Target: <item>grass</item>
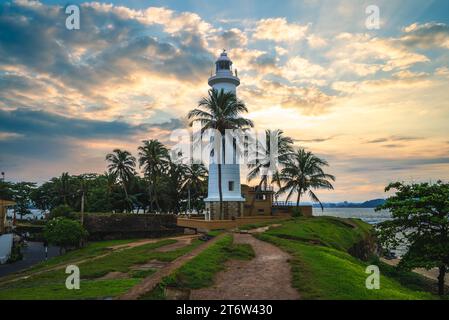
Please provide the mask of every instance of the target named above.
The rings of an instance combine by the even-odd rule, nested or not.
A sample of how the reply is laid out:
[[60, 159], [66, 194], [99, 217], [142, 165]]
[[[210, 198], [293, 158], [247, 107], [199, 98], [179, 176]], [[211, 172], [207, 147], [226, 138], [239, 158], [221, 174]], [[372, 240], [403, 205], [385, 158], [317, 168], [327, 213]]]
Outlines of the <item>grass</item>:
[[[145, 263], [154, 259], [162, 261], [171, 261], [197, 247], [202, 241], [194, 240], [190, 245], [168, 252], [159, 252], [155, 249], [177, 242], [175, 240], [167, 239], [135, 247], [117, 250], [104, 257], [79, 264], [81, 280], [80, 290], [68, 290], [65, 286], [65, 280], [67, 276], [64, 269], [49, 271], [34, 275], [30, 273], [29, 278], [12, 282], [0, 284], [0, 299], [94, 299], [100, 299], [117, 296], [125, 292], [145, 278], [155, 272], [155, 269], [143, 270], [132, 270], [133, 266]], [[68, 265], [76, 257], [88, 258], [95, 254], [102, 254], [106, 251], [100, 250], [111, 245], [110, 241], [94, 243], [85, 248], [71, 252], [66, 255], [58, 257], [57, 261], [52, 261], [51, 265]], [[111, 272], [119, 272], [126, 273], [127, 278], [107, 280], [98, 279]], [[113, 244], [122, 244], [114, 241]]]
[[207, 234], [208, 236], [215, 237], [223, 233], [224, 232], [226, 231], [224, 230], [211, 230], [213, 231], [209, 231]]
[[99, 255], [108, 253], [112, 251], [111, 246], [121, 245], [137, 241], [137, 239], [130, 239], [128, 240], [114, 240], [108, 241], [92, 242], [88, 244], [83, 248], [71, 251], [59, 256], [54, 257], [28, 268], [1, 278], [0, 279], [0, 283], [7, 281], [14, 278], [18, 276], [24, 276], [32, 274], [36, 272], [41, 272], [47, 269], [69, 264], [82, 260], [92, 258]]
[[310, 219], [301, 218], [286, 222], [281, 227], [270, 230], [258, 236], [259, 239], [273, 243], [291, 254], [292, 279], [293, 285], [300, 292], [302, 299], [359, 300], [403, 300], [432, 299], [437, 298], [430, 293], [425, 292], [425, 288], [420, 285], [412, 286], [406, 286], [382, 265], [378, 264], [381, 273], [380, 284], [381, 290], [368, 290], [364, 284], [368, 275], [364, 272], [369, 263], [363, 262], [347, 253], [348, 249], [368, 235], [371, 227], [359, 220], [327, 217], [319, 217]]
[[255, 255], [251, 246], [246, 244], [233, 244], [233, 237], [229, 234], [220, 239], [191, 260], [178, 269], [169, 276], [164, 278], [156, 288], [140, 299], [165, 299], [165, 288], [170, 287], [180, 289], [196, 289], [212, 286], [215, 274], [224, 269], [224, 264], [227, 260], [232, 259], [248, 260], [253, 258]]
[[281, 227], [270, 229], [266, 234], [282, 238], [317, 244], [341, 250], [346, 251], [356, 243], [361, 240], [367, 235], [370, 230], [370, 225], [367, 226], [359, 220], [353, 219], [342, 219], [331, 217], [316, 217], [314, 218], [301, 218], [295, 219], [282, 223]]
[[92, 299], [101, 299], [112, 298], [125, 292], [130, 288], [138, 283], [140, 279], [131, 278], [127, 279], [102, 280], [90, 281], [81, 281], [80, 286], [80, 290], [70, 290], [66, 289], [64, 279], [58, 282], [56, 281], [46, 284], [42, 287], [35, 287], [31, 288], [23, 287], [7, 290], [1, 289], [0, 296], [0, 300], [57, 300]]

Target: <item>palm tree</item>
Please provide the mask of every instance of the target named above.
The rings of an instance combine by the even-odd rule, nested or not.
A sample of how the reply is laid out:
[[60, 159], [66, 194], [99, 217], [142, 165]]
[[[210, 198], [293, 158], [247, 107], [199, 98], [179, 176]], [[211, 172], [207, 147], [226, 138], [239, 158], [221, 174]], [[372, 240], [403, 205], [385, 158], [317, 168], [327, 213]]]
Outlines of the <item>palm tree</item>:
[[195, 195], [201, 188], [207, 178], [208, 172], [203, 164], [193, 164], [189, 166], [183, 166], [183, 181], [181, 187], [183, 189], [187, 189], [188, 197], [188, 210], [190, 213], [191, 207], [191, 193], [193, 189]]
[[218, 91], [214, 89], [210, 89], [207, 97], [203, 98], [199, 101], [198, 108], [193, 109], [188, 113], [188, 117], [191, 121], [190, 125], [192, 126], [194, 122], [199, 121], [202, 126], [201, 133], [209, 129], [216, 129], [221, 135], [221, 147], [219, 147], [215, 150], [217, 157], [218, 183], [220, 206], [220, 218], [224, 219], [223, 208], [222, 181], [221, 164], [225, 158], [224, 151], [222, 156], [221, 150], [224, 150], [225, 134], [225, 130], [230, 129], [238, 129], [245, 130], [253, 126], [253, 122], [251, 120], [241, 117], [240, 114], [248, 112], [248, 110], [243, 101], [239, 100], [233, 92]]
[[[268, 178], [271, 174], [272, 178], [278, 170], [276, 163], [282, 164], [285, 163], [288, 158], [293, 152], [293, 140], [289, 137], [284, 136], [283, 130], [265, 130], [266, 138], [266, 144], [265, 146], [258, 144], [256, 145], [257, 149], [257, 156], [254, 162], [249, 164], [248, 165], [249, 172], [247, 176], [248, 183], [260, 176], [260, 181], [256, 189], [256, 194], [251, 203], [251, 211], [254, 211], [254, 203], [258, 193], [262, 188], [263, 185], [266, 191], [268, 183]], [[277, 143], [277, 150], [271, 150], [272, 144]], [[259, 156], [261, 154], [265, 155], [261, 160]]]
[[323, 210], [323, 207], [321, 202], [316, 195], [313, 190], [322, 189], [333, 189], [333, 186], [330, 181], [335, 181], [335, 177], [332, 175], [324, 173], [322, 166], [329, 166], [326, 161], [319, 158], [312, 153], [300, 148], [285, 162], [284, 167], [279, 174], [278, 179], [284, 185], [279, 189], [278, 194], [288, 193], [286, 200], [287, 202], [294, 192], [297, 194], [297, 199], [296, 204], [298, 207], [302, 195], [307, 192], [312, 201], [318, 202]]
[[64, 205], [68, 205], [67, 198], [71, 194], [70, 187], [70, 176], [68, 172], [63, 172], [59, 178], [53, 178], [52, 180], [54, 183], [56, 191], [58, 195], [57, 198], [58, 198], [57, 202], [59, 203], [62, 198]]
[[123, 189], [125, 193], [125, 202], [129, 204], [129, 198], [127, 188], [127, 186], [133, 177], [134, 179], [135, 173], [136, 159], [131, 154], [131, 153], [125, 150], [116, 149], [111, 153], [106, 155], [106, 161], [110, 162], [109, 163], [108, 168], [108, 173], [116, 177], [122, 185]]
[[146, 176], [149, 182], [149, 189], [148, 191], [150, 199], [150, 210], [153, 211], [153, 202], [154, 200], [159, 211], [160, 207], [156, 195], [156, 182], [158, 175], [167, 170], [170, 161], [168, 149], [158, 140], [147, 140], [143, 141], [143, 145], [138, 147], [139, 153], [139, 166], [143, 167], [145, 176]]

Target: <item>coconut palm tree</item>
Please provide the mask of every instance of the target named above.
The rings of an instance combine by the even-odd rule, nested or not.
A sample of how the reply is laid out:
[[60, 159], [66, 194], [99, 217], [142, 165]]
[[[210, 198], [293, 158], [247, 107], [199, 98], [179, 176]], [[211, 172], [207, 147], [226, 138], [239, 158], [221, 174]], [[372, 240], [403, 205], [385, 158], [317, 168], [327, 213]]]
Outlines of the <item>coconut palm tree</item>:
[[129, 204], [129, 198], [127, 188], [127, 186], [131, 180], [135, 175], [136, 158], [129, 152], [125, 150], [116, 149], [111, 153], [106, 155], [106, 161], [110, 162], [109, 163], [108, 168], [108, 173], [116, 177], [122, 185], [123, 189], [125, 193], [125, 202]]
[[323, 205], [314, 192], [314, 190], [321, 189], [333, 189], [333, 186], [330, 181], [335, 181], [335, 176], [325, 173], [321, 167], [329, 165], [325, 160], [319, 158], [312, 153], [300, 148], [285, 162], [283, 169], [279, 172], [278, 180], [284, 185], [279, 189], [278, 194], [288, 193], [286, 200], [287, 202], [295, 192], [297, 195], [296, 205], [299, 206], [300, 200], [303, 194], [308, 193], [309, 197], [315, 202], [319, 203], [323, 211]]
[[57, 197], [58, 199], [57, 203], [58, 202], [62, 199], [64, 205], [68, 205], [67, 196], [68, 198], [71, 194], [70, 176], [68, 172], [63, 172], [59, 178], [53, 178], [52, 180], [55, 186], [56, 191], [58, 195]]
[[156, 140], [147, 140], [143, 141], [143, 145], [138, 147], [139, 153], [139, 167], [143, 168], [144, 173], [149, 182], [148, 189], [150, 201], [150, 211], [153, 211], [153, 202], [155, 201], [156, 206], [159, 211], [160, 207], [156, 195], [156, 188], [157, 178], [162, 172], [166, 171], [170, 162], [169, 154], [168, 150], [160, 141]]
[[[265, 130], [266, 137], [265, 146], [260, 144], [256, 144], [257, 150], [257, 156], [254, 162], [247, 165], [249, 170], [247, 177], [248, 182], [250, 182], [258, 177], [261, 177], [259, 183], [256, 189], [256, 194], [251, 203], [251, 212], [254, 208], [254, 203], [257, 196], [257, 193], [261, 191], [262, 185], [267, 190], [268, 180], [269, 176], [273, 176], [278, 170], [278, 164], [283, 164], [293, 152], [293, 142], [292, 138], [285, 136], [283, 130]], [[271, 150], [275, 142], [278, 150]], [[259, 156], [263, 154], [263, 158]]]
[[230, 129], [236, 129], [245, 130], [253, 126], [253, 121], [239, 116], [243, 113], [247, 113], [248, 110], [243, 101], [239, 100], [233, 92], [225, 92], [223, 89], [219, 91], [212, 89], [208, 92], [208, 97], [203, 98], [199, 101], [198, 108], [191, 110], [188, 114], [188, 119], [191, 120], [190, 125], [192, 126], [194, 122], [199, 121], [202, 126], [201, 133], [209, 129], [216, 129], [221, 135], [221, 146], [214, 150], [217, 159], [218, 181], [218, 185], [220, 205], [220, 218], [224, 219], [223, 208], [222, 181], [221, 167], [222, 163], [225, 158], [224, 152], [220, 151], [224, 150], [225, 134], [225, 130]]
[[208, 172], [203, 164], [192, 164], [189, 166], [187, 165], [183, 166], [183, 181], [181, 187], [183, 190], [187, 189], [188, 197], [188, 210], [190, 213], [191, 207], [191, 192], [194, 191], [194, 195], [196, 195], [204, 184], [204, 182], [207, 178]]

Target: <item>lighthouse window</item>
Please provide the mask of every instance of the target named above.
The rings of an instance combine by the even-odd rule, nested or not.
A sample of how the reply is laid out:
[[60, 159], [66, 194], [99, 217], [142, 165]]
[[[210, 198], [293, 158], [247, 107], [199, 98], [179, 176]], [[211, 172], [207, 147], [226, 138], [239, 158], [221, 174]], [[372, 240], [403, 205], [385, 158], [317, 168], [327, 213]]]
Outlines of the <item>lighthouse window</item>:
[[229, 191], [234, 191], [234, 181], [229, 181], [228, 188], [229, 186]]
[[228, 61], [219, 61], [217, 64], [217, 69], [220, 70], [230, 70], [230, 62]]

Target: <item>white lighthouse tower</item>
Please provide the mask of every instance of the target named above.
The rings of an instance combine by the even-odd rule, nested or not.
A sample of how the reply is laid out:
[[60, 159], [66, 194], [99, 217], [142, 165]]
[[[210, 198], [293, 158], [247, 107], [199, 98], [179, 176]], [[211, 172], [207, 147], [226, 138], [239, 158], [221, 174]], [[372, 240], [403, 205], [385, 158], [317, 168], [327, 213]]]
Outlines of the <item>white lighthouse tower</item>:
[[[245, 200], [242, 196], [241, 192], [240, 175], [240, 164], [234, 163], [229, 164], [222, 161], [221, 170], [221, 179], [224, 219], [241, 216], [243, 212], [243, 204]], [[233, 74], [232, 63], [224, 49], [220, 56], [216, 62], [216, 69], [215, 74], [210, 77], [208, 81], [209, 86], [218, 91], [232, 92], [236, 95], [236, 89], [240, 84], [240, 80], [237, 76], [237, 73]], [[212, 162], [209, 166], [208, 196], [205, 200], [206, 204], [206, 208], [209, 212], [210, 219], [220, 219], [220, 202], [218, 183], [218, 165]]]

